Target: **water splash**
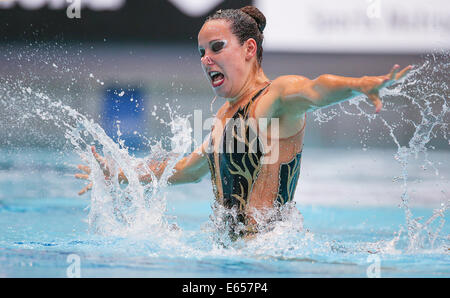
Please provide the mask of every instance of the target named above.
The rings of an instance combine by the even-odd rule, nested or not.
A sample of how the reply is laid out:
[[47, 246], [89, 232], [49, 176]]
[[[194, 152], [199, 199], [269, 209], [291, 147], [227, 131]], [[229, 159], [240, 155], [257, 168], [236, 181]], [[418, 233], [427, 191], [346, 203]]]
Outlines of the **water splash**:
[[[151, 154], [145, 159], [130, 155], [123, 142], [114, 142], [97, 123], [58, 100], [52, 99], [43, 91], [27, 82], [6, 77], [2, 79], [3, 93], [0, 103], [11, 115], [18, 116], [11, 122], [20, 125], [31, 123], [35, 118], [38, 122], [56, 126], [64, 132], [65, 138], [78, 154], [92, 169], [91, 177], [94, 182], [89, 209], [88, 220], [91, 232], [102, 235], [135, 238], [152, 239], [159, 247], [151, 251], [162, 252], [162, 248], [171, 255], [188, 256], [256, 256], [262, 258], [318, 258], [319, 254], [334, 253], [373, 253], [396, 254], [403, 252], [412, 252], [425, 248], [441, 247], [442, 238], [439, 234], [445, 223], [444, 219], [448, 206], [448, 199], [427, 218], [415, 218], [410, 208], [409, 177], [410, 158], [418, 158], [423, 155], [423, 168], [431, 167], [439, 175], [438, 169], [428, 156], [429, 143], [440, 134], [448, 141], [448, 55], [444, 54], [444, 59], [437, 60], [435, 55], [427, 56], [425, 62], [414, 69], [405, 79], [380, 93], [383, 99], [403, 97], [407, 105], [393, 105], [392, 109], [400, 119], [414, 127], [413, 134], [406, 143], [400, 139], [397, 130], [401, 125], [388, 121], [381, 116], [365, 112], [364, 107], [366, 100], [359, 96], [348, 103], [357, 109], [358, 113], [350, 113], [343, 104], [340, 109], [331, 109], [326, 112], [320, 111], [315, 113], [318, 122], [328, 122], [341, 112], [358, 117], [365, 117], [370, 121], [380, 121], [387, 129], [398, 150], [394, 158], [402, 165], [401, 178], [403, 190], [400, 204], [406, 214], [406, 228], [401, 227], [392, 240], [381, 240], [374, 243], [363, 243], [356, 248], [331, 239], [324, 239], [303, 228], [303, 220], [295, 206], [287, 205], [282, 214], [283, 219], [269, 226], [261, 225], [259, 233], [255, 238], [231, 242], [226, 233], [226, 223], [221, 220], [228, 216], [236, 216], [232, 211], [213, 205], [214, 216], [204, 227], [203, 232], [209, 233], [211, 242], [192, 245], [186, 238], [192, 236], [176, 226], [176, 220], [167, 217], [167, 201], [164, 190], [175, 165], [191, 147], [191, 131], [186, 117], [180, 117], [168, 107], [171, 119], [168, 123], [172, 132], [172, 155], [159, 144], [151, 145]], [[110, 163], [113, 179], [105, 181], [103, 174], [89, 149], [94, 144]], [[167, 160], [166, 169], [158, 179], [148, 165], [150, 160]], [[129, 183], [123, 186], [117, 181], [119, 169], [125, 172]], [[152, 176], [152, 183], [143, 186], [138, 179], [143, 173]], [[66, 73], [63, 62], [54, 62], [49, 66]], [[418, 120], [412, 121], [409, 116], [413, 107]], [[406, 234], [406, 249], [402, 250], [400, 243]], [[52, 142], [56, 136], [49, 136], [48, 141]], [[95, 75], [88, 75], [93, 80]], [[200, 237], [199, 243], [205, 239]]]
[[[432, 214], [423, 224], [419, 222], [424, 218], [414, 218], [413, 214], [409, 206], [410, 196], [408, 190], [408, 166], [410, 158], [418, 158], [421, 152], [424, 156], [422, 168], [425, 170], [428, 166], [434, 168], [436, 177], [439, 175], [439, 171], [429, 159], [427, 145], [436, 134], [435, 130], [440, 130], [444, 138], [448, 141], [448, 122], [445, 121], [449, 111], [449, 100], [450, 96], [448, 84], [448, 79], [450, 71], [449, 53], [444, 53], [442, 62], [437, 63], [435, 55], [429, 55], [425, 63], [416, 70], [412, 72], [407, 83], [402, 86], [400, 90], [387, 90], [387, 95], [390, 92], [401, 92], [401, 94], [410, 100], [411, 105], [415, 106], [420, 114], [420, 121], [416, 122], [409, 121], [414, 125], [415, 129], [414, 133], [406, 146], [401, 146], [395, 135], [391, 134], [398, 148], [395, 158], [402, 166], [402, 186], [403, 190], [401, 206], [405, 212], [409, 243], [407, 251], [409, 252], [429, 246], [433, 248], [437, 237], [445, 222], [445, 213], [449, 205], [450, 200], [444, 201], [439, 208], [435, 209]], [[440, 217], [441, 224], [433, 232], [432, 223]], [[386, 121], [382, 121], [386, 126], [390, 127]]]
[[[110, 236], [130, 237], [160, 237], [166, 239], [176, 239], [179, 234], [179, 230], [175, 224], [171, 222], [166, 214], [166, 199], [161, 189], [165, 188], [174, 166], [177, 162], [190, 147], [190, 143], [186, 142], [186, 136], [190, 136], [190, 128], [187, 121], [181, 117], [174, 117], [172, 121], [173, 147], [175, 154], [171, 154], [156, 145], [152, 146], [152, 153], [146, 158], [138, 158], [129, 154], [128, 149], [121, 140], [114, 142], [97, 123], [58, 100], [52, 99], [45, 94], [17, 81], [8, 85], [7, 94], [2, 100], [2, 105], [14, 115], [18, 115], [17, 123], [30, 123], [35, 120], [53, 125], [64, 132], [66, 140], [71, 144], [73, 149], [92, 170], [90, 177], [94, 183], [89, 208], [88, 221], [91, 232], [98, 234]], [[105, 180], [101, 169], [90, 151], [92, 145], [96, 146], [108, 161], [113, 179]], [[161, 157], [165, 158], [168, 165], [159, 179], [148, 166], [148, 160], [156, 160]], [[139, 175], [150, 174], [153, 182], [145, 185], [139, 181]], [[118, 175], [120, 168], [128, 179], [128, 185], [119, 184]]]
[[[178, 230], [175, 224], [169, 222], [166, 214], [166, 200], [165, 195], [161, 190], [167, 187], [168, 179], [171, 175], [175, 164], [183, 157], [182, 153], [190, 149], [190, 143], [184, 141], [186, 135], [190, 135], [189, 127], [184, 124], [188, 123], [180, 118], [176, 118], [170, 123], [177, 123], [172, 126], [173, 139], [173, 150], [170, 154], [157, 145], [152, 146], [151, 154], [145, 158], [138, 158], [130, 155], [123, 141], [117, 143], [110, 139], [99, 125], [82, 118], [78, 123], [78, 127], [69, 131], [67, 136], [78, 150], [80, 155], [87, 161], [92, 170], [92, 178], [94, 185], [92, 190], [89, 217], [89, 226], [97, 233], [106, 235], [127, 236], [134, 236], [139, 235], [143, 237], [154, 235], [160, 236], [170, 234], [176, 235]], [[113, 179], [105, 180], [101, 168], [89, 152], [85, 139], [86, 131], [91, 138], [101, 144], [101, 151], [108, 162]], [[162, 156], [165, 160], [166, 166], [162, 174], [158, 178], [150, 166], [150, 161], [161, 159]], [[128, 181], [127, 185], [121, 185], [118, 178], [119, 170], [122, 170]], [[151, 175], [151, 183], [143, 184], [139, 181], [141, 175]]]
[[[407, 238], [407, 245], [405, 252], [409, 253], [426, 248], [434, 248], [439, 234], [445, 223], [445, 217], [450, 201], [448, 195], [438, 208], [434, 209], [431, 216], [425, 220], [423, 216], [415, 219], [410, 206], [409, 178], [410, 162], [411, 158], [418, 159], [423, 155], [422, 169], [426, 170], [429, 166], [434, 170], [435, 176], [439, 176], [439, 171], [434, 162], [430, 160], [428, 150], [435, 148], [428, 144], [439, 135], [450, 143], [448, 138], [449, 108], [450, 91], [449, 93], [450, 61], [448, 52], [442, 52], [424, 56], [424, 62], [420, 65], [415, 65], [412, 71], [404, 78], [390, 87], [382, 89], [380, 93], [382, 100], [391, 99], [397, 102], [401, 99], [406, 100], [406, 105], [393, 105], [385, 101], [385, 106], [397, 113], [398, 123], [387, 120], [381, 115], [366, 112], [363, 106], [367, 103], [365, 96], [357, 96], [347, 103], [358, 111], [350, 113], [346, 108], [346, 104], [339, 105], [344, 114], [353, 116], [364, 117], [370, 122], [378, 120], [387, 128], [389, 135], [397, 147], [397, 152], [393, 157], [401, 166], [401, 173], [399, 177], [393, 179], [402, 181], [402, 192], [400, 206], [405, 211]], [[377, 252], [399, 252], [395, 247], [401, 239], [403, 229], [402, 226], [390, 242], [380, 241]], [[413, 128], [412, 135], [404, 145], [395, 130], [405, 124], [410, 124]], [[319, 123], [329, 121], [339, 114], [335, 109], [327, 113], [321, 112], [315, 112], [316, 119]], [[440, 221], [437, 227], [433, 225], [438, 219]], [[411, 119], [411, 115], [415, 115], [416, 120]]]

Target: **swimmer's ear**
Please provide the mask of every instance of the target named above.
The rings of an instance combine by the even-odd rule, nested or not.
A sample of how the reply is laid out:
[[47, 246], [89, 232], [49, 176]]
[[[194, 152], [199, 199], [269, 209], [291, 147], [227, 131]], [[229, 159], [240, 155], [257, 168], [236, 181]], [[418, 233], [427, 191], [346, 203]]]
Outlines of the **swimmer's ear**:
[[255, 56], [257, 55], [257, 44], [255, 40], [256, 39], [250, 38], [245, 42], [243, 46], [245, 47], [246, 53], [246, 60], [250, 60]]

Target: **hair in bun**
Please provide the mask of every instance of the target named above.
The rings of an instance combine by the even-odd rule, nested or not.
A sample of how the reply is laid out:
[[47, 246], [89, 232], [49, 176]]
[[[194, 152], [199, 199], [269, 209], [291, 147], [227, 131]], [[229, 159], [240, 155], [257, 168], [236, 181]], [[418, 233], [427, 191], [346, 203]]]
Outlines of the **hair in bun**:
[[264, 30], [266, 25], [266, 19], [263, 13], [257, 8], [253, 6], [246, 6], [240, 9], [240, 10], [252, 17], [256, 22], [259, 30], [260, 30], [262, 34]]
[[252, 37], [257, 42], [257, 60], [260, 65], [262, 61], [263, 48], [262, 45], [264, 37], [263, 34], [266, 24], [266, 19], [262, 12], [257, 8], [253, 6], [246, 6], [239, 9], [234, 9], [218, 10], [212, 15], [208, 17], [206, 21], [222, 19], [229, 21], [231, 24], [231, 31], [238, 39], [242, 45], [246, 41]]

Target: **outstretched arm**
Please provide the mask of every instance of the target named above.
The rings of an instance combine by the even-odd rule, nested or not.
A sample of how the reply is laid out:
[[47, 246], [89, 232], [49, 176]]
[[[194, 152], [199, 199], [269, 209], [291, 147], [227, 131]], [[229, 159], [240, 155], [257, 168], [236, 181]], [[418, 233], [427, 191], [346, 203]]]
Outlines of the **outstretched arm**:
[[396, 64], [388, 74], [379, 76], [364, 76], [359, 78], [338, 76], [327, 74], [322, 75], [313, 80], [308, 79], [300, 76], [291, 76], [281, 77], [278, 85], [281, 96], [280, 103], [280, 107], [283, 111], [282, 112], [301, 114], [310, 111], [342, 102], [362, 93], [366, 95], [372, 102], [375, 106], [377, 113], [382, 109], [382, 103], [379, 97], [379, 90], [383, 88], [405, 76], [412, 66], [408, 66], [400, 71]]
[[[207, 140], [202, 145], [189, 155], [180, 160], [174, 167], [174, 173], [169, 177], [168, 181], [172, 184], [178, 184], [194, 182], [198, 182], [209, 170], [208, 163], [205, 154], [205, 149], [207, 145]], [[169, 160], [166, 160], [161, 162], [151, 161], [146, 165], [142, 164], [141, 167], [146, 167], [150, 169], [155, 177], [159, 179], [163, 174]], [[92, 152], [95, 158], [103, 172], [105, 179], [112, 179], [111, 174], [106, 159], [98, 154], [95, 149], [95, 147], [92, 147]], [[82, 165], [78, 165], [79, 169], [85, 173], [75, 173], [75, 177], [79, 179], [90, 180], [89, 176], [92, 170], [88, 166]], [[139, 176], [139, 181], [143, 183], [150, 183], [152, 180], [152, 176], [149, 172], [148, 174], [143, 174]], [[128, 183], [127, 178], [121, 169], [118, 175], [119, 183]], [[82, 195], [91, 189], [93, 185], [92, 181], [77, 194]]]
[[[174, 173], [170, 176], [168, 180], [170, 184], [181, 184], [186, 183], [199, 182], [204, 175], [208, 172], [209, 168], [207, 160], [205, 155], [205, 151], [206, 141], [192, 153], [178, 161], [174, 168]], [[159, 179], [163, 174], [168, 162], [168, 158], [162, 162], [153, 161], [147, 164], [147, 165], [152, 171], [155, 176]], [[148, 174], [139, 176], [139, 180], [144, 183], [150, 183], [152, 178], [150, 174]]]

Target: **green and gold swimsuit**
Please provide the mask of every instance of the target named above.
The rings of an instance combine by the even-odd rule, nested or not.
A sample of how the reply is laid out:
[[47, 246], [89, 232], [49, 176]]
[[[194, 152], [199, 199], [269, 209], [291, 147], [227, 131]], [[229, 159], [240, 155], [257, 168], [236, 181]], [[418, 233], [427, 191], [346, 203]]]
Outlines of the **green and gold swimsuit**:
[[[258, 91], [246, 105], [238, 109], [231, 119], [226, 123], [222, 136], [221, 148], [214, 150], [214, 140], [211, 134], [207, 157], [211, 173], [213, 188], [217, 201], [225, 207], [237, 210], [237, 216], [234, 223], [230, 223], [232, 227], [240, 222], [249, 227], [249, 222], [246, 213], [250, 200], [261, 200], [270, 201], [271, 206], [284, 204], [292, 200], [299, 177], [302, 152], [303, 129], [295, 135], [285, 139], [279, 139], [279, 157], [276, 162], [266, 165], [261, 161], [266, 155], [264, 145], [256, 131], [252, 116], [257, 98], [271, 85], [269, 84], [262, 89]], [[218, 170], [216, 166], [216, 158], [218, 163]]]

